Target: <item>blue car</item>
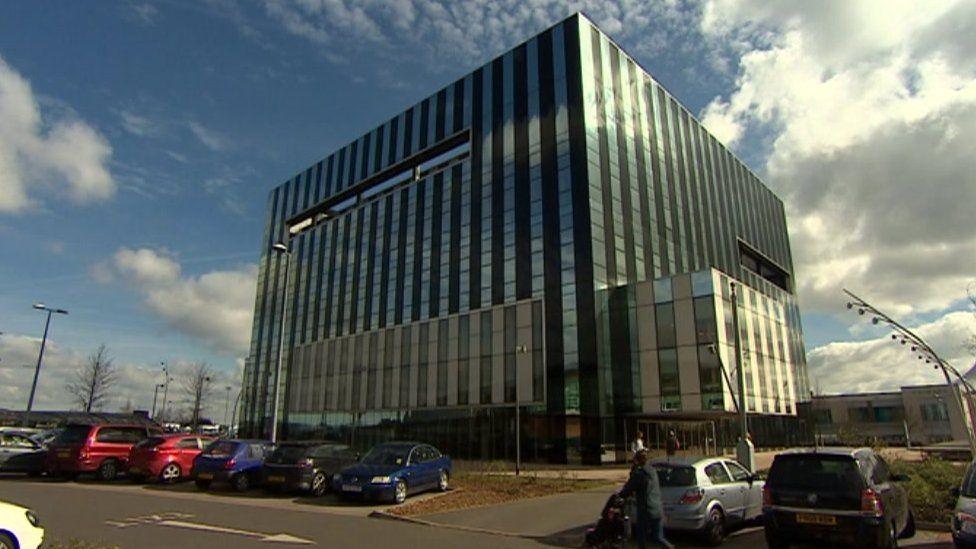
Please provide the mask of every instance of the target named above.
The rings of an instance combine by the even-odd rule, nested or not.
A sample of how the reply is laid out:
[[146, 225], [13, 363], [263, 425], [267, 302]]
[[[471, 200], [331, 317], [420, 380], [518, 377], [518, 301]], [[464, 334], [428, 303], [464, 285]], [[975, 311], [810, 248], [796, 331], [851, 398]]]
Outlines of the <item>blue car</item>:
[[411, 442], [391, 442], [378, 445], [363, 457], [358, 464], [346, 468], [333, 476], [333, 487], [336, 493], [343, 496], [353, 496], [368, 500], [386, 501], [400, 504], [410, 495], [432, 489], [447, 491], [452, 465], [450, 458], [441, 454], [436, 448], [427, 444]]
[[214, 441], [194, 459], [192, 475], [198, 488], [206, 490], [214, 482], [228, 483], [234, 489], [241, 492], [245, 491], [259, 482], [262, 468], [265, 458], [273, 449], [273, 443], [266, 440], [225, 440]]

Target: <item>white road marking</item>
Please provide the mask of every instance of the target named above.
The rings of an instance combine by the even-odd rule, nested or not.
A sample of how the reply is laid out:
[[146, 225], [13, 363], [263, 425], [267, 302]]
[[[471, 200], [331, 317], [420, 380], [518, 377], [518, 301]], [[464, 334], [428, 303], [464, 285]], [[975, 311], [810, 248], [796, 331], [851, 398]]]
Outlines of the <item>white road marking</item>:
[[265, 542], [299, 544], [314, 544], [316, 542], [284, 533], [272, 534], [256, 532], [205, 524], [183, 520], [194, 517], [192, 514], [174, 513], [153, 514], [125, 519], [121, 521], [107, 520], [105, 524], [119, 528], [126, 528], [139, 525], [155, 525], [240, 536], [260, 540]]

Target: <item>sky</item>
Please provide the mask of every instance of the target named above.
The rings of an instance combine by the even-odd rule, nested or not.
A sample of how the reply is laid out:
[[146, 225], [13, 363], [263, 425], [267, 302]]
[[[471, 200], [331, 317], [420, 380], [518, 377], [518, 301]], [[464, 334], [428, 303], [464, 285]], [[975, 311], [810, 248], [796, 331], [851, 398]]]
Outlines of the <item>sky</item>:
[[[976, 2], [879, 1], [733, 0], [668, 1], [444, 0], [223, 0], [80, 2], [53, 1], [8, 3], [0, 16], [0, 338], [0, 408], [24, 408], [45, 318], [30, 306], [38, 301], [70, 312], [53, 318], [35, 408], [62, 408], [70, 404], [64, 386], [97, 345], [107, 344], [120, 374], [109, 410], [128, 404], [149, 410], [164, 362], [177, 377], [195, 362], [208, 362], [217, 373], [207, 413], [219, 420], [237, 392], [249, 339], [267, 191], [378, 123], [577, 10], [589, 15], [757, 172], [786, 203], [812, 386], [825, 393], [892, 389], [905, 384], [939, 382], [939, 376], [887, 338], [889, 333], [845, 309], [846, 287], [911, 327], [961, 370], [975, 359], [964, 343], [976, 330], [976, 316], [966, 292], [976, 290], [976, 145]], [[187, 404], [175, 381], [168, 399], [179, 409]]]

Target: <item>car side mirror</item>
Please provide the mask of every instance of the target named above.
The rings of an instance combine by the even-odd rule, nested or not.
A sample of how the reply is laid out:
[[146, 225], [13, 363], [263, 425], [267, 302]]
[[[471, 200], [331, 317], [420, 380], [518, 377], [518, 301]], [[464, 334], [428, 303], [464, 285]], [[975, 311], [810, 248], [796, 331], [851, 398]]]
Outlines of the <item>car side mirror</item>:
[[889, 478], [894, 482], [908, 482], [910, 479], [909, 475], [903, 474], [894, 474]]

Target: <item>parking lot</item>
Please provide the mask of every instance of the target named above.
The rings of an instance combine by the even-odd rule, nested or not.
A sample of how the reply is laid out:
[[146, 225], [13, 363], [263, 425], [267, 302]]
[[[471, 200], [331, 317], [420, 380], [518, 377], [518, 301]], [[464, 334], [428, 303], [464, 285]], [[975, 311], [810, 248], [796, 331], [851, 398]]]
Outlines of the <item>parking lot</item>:
[[[260, 490], [241, 495], [224, 489], [201, 493], [190, 482], [173, 485], [134, 485], [123, 479], [108, 483], [84, 479], [72, 483], [5, 475], [0, 478], [0, 498], [36, 509], [47, 531], [47, 539], [62, 542], [74, 539], [124, 547], [200, 547], [205, 546], [266, 547], [270, 546], [387, 547], [580, 547], [587, 516], [595, 517], [600, 509], [578, 509], [582, 500], [557, 496], [520, 503], [531, 506], [523, 509], [511, 504], [472, 509], [456, 517], [428, 517], [435, 526], [369, 517], [373, 512], [384, 508], [340, 501], [332, 496], [313, 498], [266, 494]], [[500, 528], [515, 513], [534, 512], [540, 527], [532, 537], [519, 537]], [[731, 548], [752, 548], [764, 546], [761, 528], [750, 528], [735, 533], [721, 546]], [[915, 539], [903, 541], [902, 546], [950, 547], [947, 534], [920, 533]], [[694, 538], [678, 537], [673, 539], [680, 548], [701, 546]], [[578, 526], [565, 529], [559, 515]], [[604, 497], [602, 492], [592, 496], [593, 500]], [[478, 528], [485, 523], [493, 528]]]

